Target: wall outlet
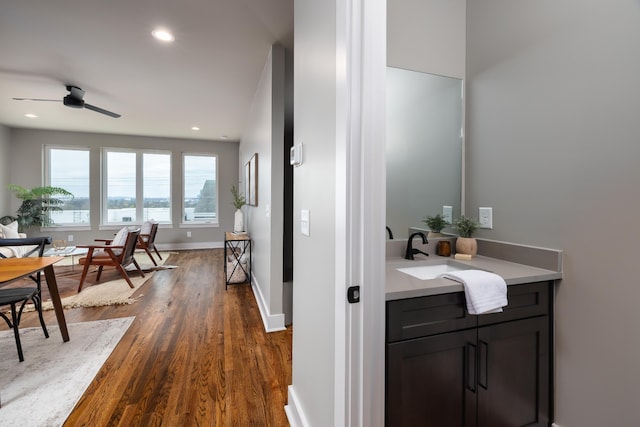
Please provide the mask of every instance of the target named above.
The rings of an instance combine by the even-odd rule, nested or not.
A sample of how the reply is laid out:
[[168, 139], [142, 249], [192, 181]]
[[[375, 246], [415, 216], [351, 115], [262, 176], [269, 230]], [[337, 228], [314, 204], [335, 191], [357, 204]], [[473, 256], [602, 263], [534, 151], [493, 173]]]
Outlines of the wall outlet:
[[193, 237], [191, 235], [191, 231], [187, 231], [187, 236], [188, 238]]
[[442, 213], [442, 215], [444, 219], [447, 223], [452, 224], [453, 222], [453, 207], [451, 206], [443, 206]]
[[72, 235], [68, 235], [67, 238], [67, 242], [73, 242], [74, 240], [74, 236]]
[[480, 228], [488, 229], [492, 229], [492, 208], [490, 207], [480, 207], [479, 210], [479, 224]]

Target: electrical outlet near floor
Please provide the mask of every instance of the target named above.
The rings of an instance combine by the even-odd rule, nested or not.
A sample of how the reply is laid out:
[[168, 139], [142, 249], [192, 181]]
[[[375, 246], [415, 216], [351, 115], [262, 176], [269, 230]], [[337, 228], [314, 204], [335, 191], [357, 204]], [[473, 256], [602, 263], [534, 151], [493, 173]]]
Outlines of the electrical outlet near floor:
[[490, 207], [480, 207], [479, 210], [479, 224], [480, 228], [488, 229], [492, 229], [493, 228], [492, 219], [492, 208]]

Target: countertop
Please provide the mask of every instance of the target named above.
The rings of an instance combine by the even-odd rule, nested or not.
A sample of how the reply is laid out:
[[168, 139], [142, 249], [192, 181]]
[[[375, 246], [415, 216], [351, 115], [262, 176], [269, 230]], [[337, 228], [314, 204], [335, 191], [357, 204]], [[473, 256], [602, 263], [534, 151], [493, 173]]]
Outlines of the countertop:
[[436, 256], [422, 257], [416, 256], [416, 260], [409, 260], [399, 257], [386, 258], [386, 301], [464, 291], [462, 284], [448, 279], [440, 278], [425, 280], [421, 280], [397, 270], [397, 268], [402, 268], [446, 262], [452, 265], [456, 265], [493, 272], [501, 276], [506, 282], [508, 286], [526, 283], [562, 279], [562, 272], [527, 265], [479, 255], [469, 261], [457, 260], [452, 257], [446, 258]]

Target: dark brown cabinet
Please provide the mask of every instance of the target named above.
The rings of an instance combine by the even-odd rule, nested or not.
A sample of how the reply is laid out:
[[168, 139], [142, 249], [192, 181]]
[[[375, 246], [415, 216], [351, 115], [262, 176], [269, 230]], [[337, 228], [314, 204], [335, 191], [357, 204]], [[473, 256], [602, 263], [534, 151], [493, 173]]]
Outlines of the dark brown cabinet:
[[463, 292], [387, 302], [386, 426], [494, 427], [550, 426], [551, 381], [551, 289], [553, 282], [538, 283], [510, 286], [508, 290], [509, 304], [502, 313], [477, 316], [467, 315]]

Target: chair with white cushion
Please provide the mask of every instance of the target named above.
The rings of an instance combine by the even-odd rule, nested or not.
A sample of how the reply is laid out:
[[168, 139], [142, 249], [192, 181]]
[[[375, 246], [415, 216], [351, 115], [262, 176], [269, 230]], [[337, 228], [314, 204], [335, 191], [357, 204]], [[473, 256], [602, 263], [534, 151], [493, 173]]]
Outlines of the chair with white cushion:
[[152, 255], [151, 250], [155, 251], [156, 255], [162, 260], [162, 258], [158, 250], [155, 245], [155, 240], [157, 233], [159, 224], [157, 222], [147, 221], [142, 225], [140, 234], [138, 238], [137, 249], [141, 249], [145, 251], [156, 267], [157, 263]]
[[95, 282], [99, 281], [102, 271], [105, 266], [113, 266], [118, 270], [131, 288], [135, 288], [125, 268], [133, 264], [143, 278], [144, 274], [134, 257], [140, 229], [130, 230], [124, 226], [116, 235], [112, 240], [95, 239], [105, 243], [101, 245], [78, 245], [77, 248], [88, 248], [87, 255], [79, 259], [79, 264], [84, 265], [84, 267], [77, 292], [81, 292], [90, 265], [98, 266], [98, 271]]

